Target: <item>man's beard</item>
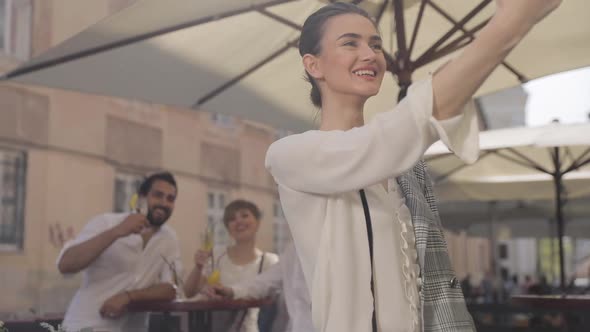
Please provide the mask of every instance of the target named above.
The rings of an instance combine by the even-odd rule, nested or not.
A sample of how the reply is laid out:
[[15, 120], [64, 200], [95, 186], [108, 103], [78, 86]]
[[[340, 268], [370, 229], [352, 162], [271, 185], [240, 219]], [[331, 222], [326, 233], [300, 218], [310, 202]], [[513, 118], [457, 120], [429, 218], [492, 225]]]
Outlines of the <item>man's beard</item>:
[[[158, 227], [160, 227], [169, 219], [170, 215], [170, 210], [167, 208], [161, 206], [157, 206], [151, 209], [150, 209], [146, 217], [151, 226]], [[161, 217], [155, 217], [153, 212], [157, 209], [160, 209], [163, 214], [165, 214]]]

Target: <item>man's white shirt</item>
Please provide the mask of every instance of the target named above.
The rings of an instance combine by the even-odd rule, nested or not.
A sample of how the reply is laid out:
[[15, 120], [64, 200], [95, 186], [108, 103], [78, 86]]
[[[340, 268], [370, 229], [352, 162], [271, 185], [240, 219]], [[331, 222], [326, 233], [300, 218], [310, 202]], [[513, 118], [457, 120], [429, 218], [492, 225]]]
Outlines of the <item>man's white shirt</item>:
[[[106, 319], [100, 316], [99, 311], [105, 300], [120, 292], [145, 288], [161, 282], [173, 283], [173, 273], [169, 263], [174, 263], [178, 277], [182, 276], [181, 271], [180, 252], [176, 232], [165, 224], [151, 238], [143, 249], [143, 240], [140, 235], [134, 234], [117, 239], [106, 249], [83, 272], [82, 283], [72, 300], [64, 318], [63, 324], [67, 331], [78, 331], [84, 328], [104, 329], [110, 331], [147, 331], [147, 313], [128, 313], [117, 319]], [[124, 213], [108, 213], [97, 216], [90, 220], [76, 238], [66, 243], [57, 260], [58, 264], [66, 249], [86, 241], [121, 223], [130, 214]]]

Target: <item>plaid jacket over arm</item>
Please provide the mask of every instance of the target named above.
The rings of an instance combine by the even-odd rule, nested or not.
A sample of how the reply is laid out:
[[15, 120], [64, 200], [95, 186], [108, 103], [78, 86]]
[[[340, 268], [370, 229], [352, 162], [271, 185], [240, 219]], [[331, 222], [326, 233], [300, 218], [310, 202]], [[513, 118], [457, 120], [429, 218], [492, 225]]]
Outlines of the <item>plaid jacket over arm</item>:
[[467, 332], [476, 331], [472, 318], [467, 309], [460, 286], [451, 264], [438, 211], [430, 177], [427, 172], [425, 163], [421, 160], [414, 168], [398, 177], [397, 181], [405, 198], [405, 202], [411, 212], [422, 279], [422, 285], [420, 295], [421, 303], [423, 332]]

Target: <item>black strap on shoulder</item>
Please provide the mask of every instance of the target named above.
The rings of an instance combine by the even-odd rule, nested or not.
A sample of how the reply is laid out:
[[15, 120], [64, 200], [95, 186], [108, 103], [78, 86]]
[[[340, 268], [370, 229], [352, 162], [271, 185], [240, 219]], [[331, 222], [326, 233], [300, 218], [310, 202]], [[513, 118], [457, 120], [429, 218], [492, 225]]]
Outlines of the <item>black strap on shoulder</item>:
[[259, 266], [258, 273], [259, 275], [262, 271], [265, 257], [265, 253], [263, 251], [261, 258], [261, 259]]
[[359, 192], [361, 199], [363, 207], [365, 217], [367, 233], [369, 247], [370, 261], [371, 270], [370, 274], [371, 286], [371, 291], [373, 298], [372, 326], [372, 331], [377, 332], [376, 310], [375, 299], [374, 287], [373, 268], [373, 236], [371, 220], [368, 203], [366, 197], [364, 189], [361, 189]]

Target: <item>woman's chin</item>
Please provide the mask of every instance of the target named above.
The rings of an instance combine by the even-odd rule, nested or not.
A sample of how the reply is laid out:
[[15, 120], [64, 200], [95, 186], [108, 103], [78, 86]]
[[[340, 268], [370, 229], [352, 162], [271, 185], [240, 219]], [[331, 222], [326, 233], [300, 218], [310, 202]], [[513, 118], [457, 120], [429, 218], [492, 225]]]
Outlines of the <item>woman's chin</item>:
[[366, 99], [367, 99], [376, 95], [379, 93], [379, 87], [374, 87], [376, 88], [367, 88], [363, 89], [360, 91], [358, 91], [357, 95]]
[[251, 235], [247, 234], [239, 234], [241, 235], [236, 235], [234, 238], [236, 242], [249, 242], [253, 240], [255, 238]]

